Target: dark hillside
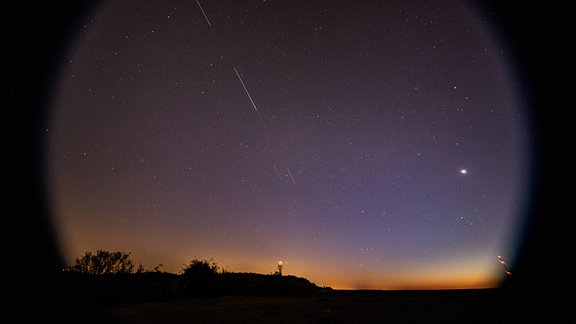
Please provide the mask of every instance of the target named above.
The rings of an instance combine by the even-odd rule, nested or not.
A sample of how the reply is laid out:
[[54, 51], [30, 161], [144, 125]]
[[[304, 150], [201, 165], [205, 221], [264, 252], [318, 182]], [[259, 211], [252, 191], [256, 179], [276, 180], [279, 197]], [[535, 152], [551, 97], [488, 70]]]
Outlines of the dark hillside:
[[286, 276], [266, 275], [251, 273], [225, 273], [220, 275], [220, 279], [222, 290], [222, 294], [227, 295], [249, 295], [253, 296], [268, 295], [275, 295], [298, 294], [313, 292], [317, 291], [321, 289], [306, 279], [293, 276]]

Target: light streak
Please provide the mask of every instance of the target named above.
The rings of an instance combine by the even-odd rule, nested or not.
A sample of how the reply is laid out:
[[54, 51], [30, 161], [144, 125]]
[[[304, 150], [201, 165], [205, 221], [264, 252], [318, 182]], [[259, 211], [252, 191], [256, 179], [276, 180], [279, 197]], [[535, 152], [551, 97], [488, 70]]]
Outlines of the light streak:
[[513, 275], [512, 274], [509, 269], [507, 263], [503, 260], [502, 256], [498, 255], [498, 259], [501, 264], [502, 264], [504, 268], [504, 272], [509, 275]]
[[211, 24], [208, 18], [201, 5], [200, 4], [199, 0], [196, 0], [197, 3], [207, 22], [209, 26], [210, 28], [211, 26]]
[[277, 165], [274, 165], [274, 169], [276, 174], [278, 178], [278, 179], [282, 179], [282, 177], [281, 177], [279, 172], [276, 166]]
[[294, 178], [292, 175], [292, 174], [289, 168], [287, 170], [292, 181], [295, 186], [296, 184]]
[[237, 69], [234, 66], [234, 70], [244, 89], [253, 107], [258, 115], [264, 126], [266, 126], [265, 122], [255, 104], [251, 96], [242, 79]]

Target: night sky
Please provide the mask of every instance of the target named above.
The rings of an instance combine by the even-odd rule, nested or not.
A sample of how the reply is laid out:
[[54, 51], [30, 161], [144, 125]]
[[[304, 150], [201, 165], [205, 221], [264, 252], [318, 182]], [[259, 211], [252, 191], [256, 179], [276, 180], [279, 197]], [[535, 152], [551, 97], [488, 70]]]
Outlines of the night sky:
[[100, 249], [131, 252], [132, 259], [150, 268], [163, 263], [162, 270], [177, 273], [191, 258], [214, 259], [221, 267], [234, 272], [273, 273], [278, 260], [284, 261], [284, 273], [307, 278], [318, 285], [352, 289], [409, 289], [495, 287], [505, 275], [497, 256], [513, 262], [522, 236], [530, 178], [530, 129], [519, 83], [515, 78], [511, 56], [492, 24], [490, 14], [459, 1], [418, 2], [356, 1], [203, 1], [167, 1], [111, 2], [100, 5], [80, 22], [55, 86], [47, 131], [47, 179], [54, 223], [63, 255], [69, 264], [85, 252]]

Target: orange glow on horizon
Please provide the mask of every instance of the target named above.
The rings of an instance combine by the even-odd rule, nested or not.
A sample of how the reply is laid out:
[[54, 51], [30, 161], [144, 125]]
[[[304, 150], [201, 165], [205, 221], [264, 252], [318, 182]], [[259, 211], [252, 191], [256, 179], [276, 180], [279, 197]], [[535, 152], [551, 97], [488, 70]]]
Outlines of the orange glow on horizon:
[[[195, 253], [193, 248], [188, 251], [174, 251], [169, 258], [156, 253], [144, 255], [136, 252], [131, 254], [131, 258], [137, 263], [141, 263], [149, 270], [162, 263], [161, 271], [178, 274], [184, 266], [194, 258], [213, 261], [223, 270], [231, 272], [246, 273], [273, 274], [278, 265], [278, 260], [283, 259], [283, 273], [306, 279], [320, 287], [327, 287], [340, 290], [432, 290], [455, 289], [477, 289], [498, 287], [502, 279], [503, 274], [499, 263], [494, 262], [494, 268], [482, 261], [468, 260], [446, 260], [418, 266], [402, 266], [400, 271], [398, 267], [391, 265], [380, 268], [373, 265], [362, 267], [350, 265], [344, 268], [327, 260], [314, 260], [310, 258], [294, 259], [284, 255], [256, 256], [236, 255], [235, 253], [225, 254], [215, 249], [212, 253]], [[81, 256], [85, 251], [78, 251], [75, 255]], [[103, 249], [115, 250], [108, 246]], [[125, 249], [127, 253], [132, 249]]]
[[374, 285], [359, 285], [341, 280], [343, 281], [336, 281], [331, 285], [325, 285], [334, 289], [341, 290], [434, 290], [457, 289], [479, 289], [494, 288], [499, 285], [499, 280], [490, 280], [486, 278], [472, 277], [452, 278], [408, 278], [401, 280], [383, 280], [373, 284]]

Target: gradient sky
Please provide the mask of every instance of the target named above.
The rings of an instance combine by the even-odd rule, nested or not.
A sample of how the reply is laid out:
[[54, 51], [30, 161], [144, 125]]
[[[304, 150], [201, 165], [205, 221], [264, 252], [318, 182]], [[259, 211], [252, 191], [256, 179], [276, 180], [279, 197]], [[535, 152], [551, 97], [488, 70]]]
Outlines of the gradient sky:
[[62, 66], [53, 100], [47, 146], [47, 172], [54, 222], [64, 257], [69, 264], [86, 251], [105, 250], [131, 252], [133, 260], [150, 268], [163, 263], [162, 270], [176, 273], [193, 258], [213, 259], [222, 267], [235, 272], [272, 273], [278, 260], [284, 261], [284, 273], [307, 278], [318, 285], [352, 289], [405, 289], [493, 287], [505, 276], [497, 255], [513, 261], [521, 236], [529, 182], [529, 129], [518, 83], [509, 64], [510, 56], [490, 23], [490, 15], [460, 1], [345, 1], [203, 1], [124, 1], [103, 3], [82, 20]]

